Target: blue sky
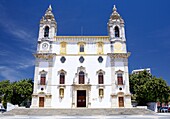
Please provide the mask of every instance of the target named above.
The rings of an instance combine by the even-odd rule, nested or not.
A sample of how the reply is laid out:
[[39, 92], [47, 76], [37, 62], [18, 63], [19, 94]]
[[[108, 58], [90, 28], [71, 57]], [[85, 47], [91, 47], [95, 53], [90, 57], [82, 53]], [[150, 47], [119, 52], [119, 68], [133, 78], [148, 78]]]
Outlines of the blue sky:
[[7, 79], [12, 81], [19, 80], [25, 78], [33, 78], [34, 70], [34, 58], [32, 54], [36, 52], [37, 39], [38, 35], [39, 25], [39, 21], [44, 14], [46, 10], [51, 3], [53, 10], [58, 26], [58, 35], [81, 35], [81, 29], [83, 26], [83, 35], [107, 35], [107, 23], [112, 12], [113, 5], [116, 4], [118, 11], [125, 21], [126, 34], [128, 50], [131, 54], [129, 61], [129, 73], [134, 69], [145, 68], [151, 68], [151, 73], [157, 77], [161, 77], [167, 81], [170, 85], [170, 14], [169, 16], [170, 8], [170, 0], [0, 0], [0, 45], [0, 80]]

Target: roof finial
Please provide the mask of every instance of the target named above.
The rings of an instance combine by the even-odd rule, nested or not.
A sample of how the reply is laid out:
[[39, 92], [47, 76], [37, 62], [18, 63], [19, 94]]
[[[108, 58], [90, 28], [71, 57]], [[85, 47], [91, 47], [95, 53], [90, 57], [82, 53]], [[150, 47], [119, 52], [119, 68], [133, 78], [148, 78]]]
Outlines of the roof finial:
[[48, 10], [52, 11], [52, 8], [50, 3]]
[[117, 11], [116, 5], [114, 5], [113, 10], [113, 11]]

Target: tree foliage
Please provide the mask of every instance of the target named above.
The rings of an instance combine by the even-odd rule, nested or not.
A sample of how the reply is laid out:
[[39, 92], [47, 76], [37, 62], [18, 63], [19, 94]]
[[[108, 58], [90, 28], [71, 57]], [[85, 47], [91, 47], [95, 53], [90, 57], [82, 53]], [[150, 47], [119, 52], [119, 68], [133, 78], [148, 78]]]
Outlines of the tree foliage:
[[5, 106], [7, 102], [9, 102], [16, 105], [16, 104], [20, 106], [21, 105], [26, 105], [22, 103], [30, 100], [31, 100], [31, 96], [33, 91], [33, 83], [31, 79], [24, 79], [19, 81], [13, 82], [8, 81], [10, 80], [4, 80], [0, 82], [0, 101], [3, 101], [4, 105]]
[[140, 105], [146, 105], [147, 102], [158, 102], [156, 101], [163, 102], [168, 102], [169, 100], [170, 93], [170, 89], [166, 82], [162, 78], [158, 78], [154, 77], [149, 73], [148, 73], [145, 71], [144, 71], [137, 74], [131, 74], [129, 79], [130, 81], [130, 90], [133, 96], [133, 100], [134, 98], [138, 103]]

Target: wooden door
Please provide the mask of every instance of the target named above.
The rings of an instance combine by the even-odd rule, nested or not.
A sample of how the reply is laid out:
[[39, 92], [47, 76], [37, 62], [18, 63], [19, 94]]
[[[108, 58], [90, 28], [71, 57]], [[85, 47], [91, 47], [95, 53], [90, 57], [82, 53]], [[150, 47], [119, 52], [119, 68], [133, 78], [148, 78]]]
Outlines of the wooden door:
[[44, 97], [39, 97], [39, 107], [44, 107]]
[[119, 97], [119, 107], [124, 107], [124, 97]]
[[80, 90], [82, 91], [77, 91], [77, 107], [86, 107], [86, 90]]

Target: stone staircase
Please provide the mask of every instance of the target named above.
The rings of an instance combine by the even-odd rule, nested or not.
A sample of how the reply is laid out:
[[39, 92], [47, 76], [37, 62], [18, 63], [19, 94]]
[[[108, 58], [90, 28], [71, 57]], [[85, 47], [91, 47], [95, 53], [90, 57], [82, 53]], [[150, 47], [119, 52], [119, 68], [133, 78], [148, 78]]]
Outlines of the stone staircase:
[[59, 116], [88, 116], [103, 115], [107, 116], [118, 115], [156, 115], [156, 113], [150, 110], [142, 108], [99, 108], [101, 109], [95, 108], [85, 108], [67, 109], [54, 109], [48, 108], [50, 109], [42, 108], [16, 108], [8, 112], [3, 113], [4, 117], [5, 115], [8, 116], [22, 115], [41, 116]]

